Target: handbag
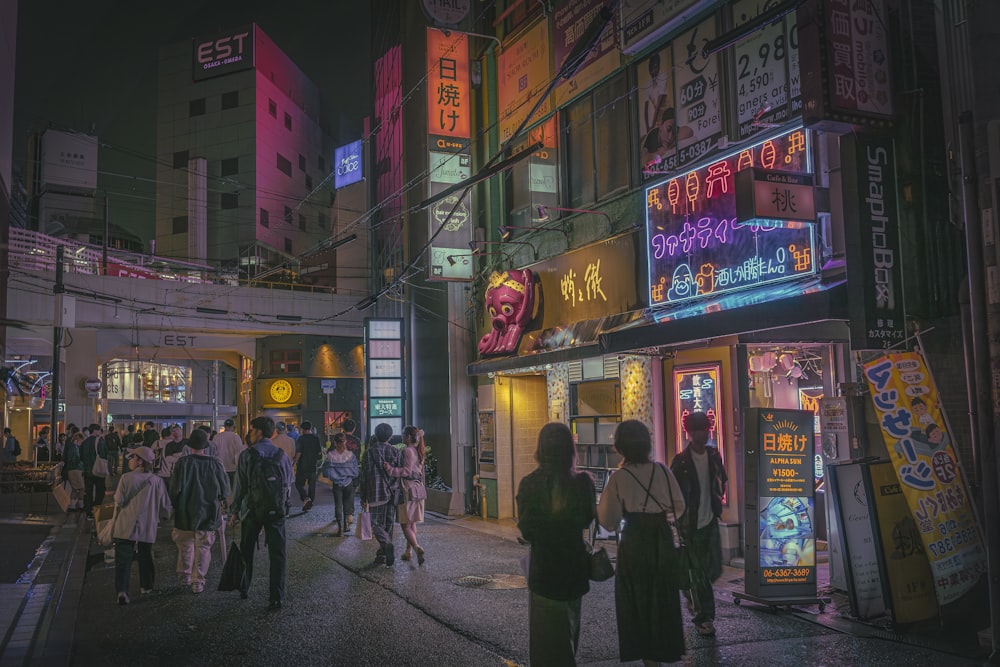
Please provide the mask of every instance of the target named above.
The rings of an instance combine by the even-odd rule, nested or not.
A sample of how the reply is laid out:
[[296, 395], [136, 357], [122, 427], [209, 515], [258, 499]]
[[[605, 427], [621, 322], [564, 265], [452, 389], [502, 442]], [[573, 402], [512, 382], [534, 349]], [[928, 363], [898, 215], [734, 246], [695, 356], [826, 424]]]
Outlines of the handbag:
[[613, 577], [615, 572], [609, 555], [604, 547], [594, 549], [594, 544], [597, 532], [596, 520], [591, 532], [589, 562], [589, 579], [596, 582], [603, 582]]
[[425, 500], [427, 496], [426, 489], [423, 484], [415, 484], [408, 487], [405, 493], [406, 501], [410, 502], [414, 501]]
[[229, 549], [217, 589], [219, 591], [245, 590], [246, 586], [246, 565], [241, 551], [238, 544], [234, 543]]
[[98, 477], [107, 477], [109, 473], [108, 460], [97, 455], [92, 469], [92, 475]]
[[360, 540], [369, 540], [373, 539], [372, 528], [371, 515], [370, 511], [363, 510], [359, 513], [357, 534]]

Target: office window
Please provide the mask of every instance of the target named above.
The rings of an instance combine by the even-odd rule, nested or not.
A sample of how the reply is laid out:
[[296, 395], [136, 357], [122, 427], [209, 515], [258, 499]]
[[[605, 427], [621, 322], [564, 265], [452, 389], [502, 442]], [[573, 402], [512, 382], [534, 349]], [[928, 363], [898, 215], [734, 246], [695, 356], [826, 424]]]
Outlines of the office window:
[[279, 153], [277, 155], [277, 168], [288, 176], [292, 176], [292, 165], [290, 161]]
[[272, 117], [277, 118], [277, 106], [274, 100], [268, 99], [268, 112]]
[[628, 165], [630, 140], [627, 84], [623, 73], [576, 101], [564, 111], [563, 126], [566, 163], [567, 206], [575, 208], [585, 207], [628, 187], [629, 173], [622, 165]]
[[313, 181], [310, 175], [307, 174], [305, 177], [305, 181], [306, 189], [310, 191], [311, 192], [313, 188]]
[[221, 193], [221, 209], [235, 209], [239, 207], [238, 194], [236, 193]]
[[260, 208], [259, 212], [260, 216], [260, 224], [262, 227], [269, 228], [269, 212], [264, 208]]
[[235, 108], [239, 106], [239, 96], [238, 91], [232, 91], [221, 94], [221, 109], [224, 110]]
[[205, 98], [200, 98], [189, 101], [189, 116], [192, 117], [203, 115], [206, 113], [206, 102]]
[[318, 163], [318, 168], [321, 173], [325, 173], [326, 169], [325, 168], [325, 161], [323, 157], [324, 156], [318, 156], [317, 165]]
[[302, 367], [302, 350], [272, 350], [270, 353], [269, 375], [297, 374], [301, 373]]
[[300, 171], [305, 171], [306, 167], [306, 160], [304, 156], [300, 154], [298, 157], [298, 166]]
[[292, 213], [293, 213], [291, 208], [285, 205], [284, 210], [284, 221], [288, 223], [288, 224], [292, 224]]
[[172, 234], [178, 234], [187, 233], [188, 229], [188, 216], [175, 216], [172, 220]]
[[286, 253], [292, 254], [293, 250], [292, 241], [291, 239], [286, 237], [284, 240], [284, 249]]
[[173, 157], [173, 168], [175, 169], [186, 168], [188, 164], [189, 158], [189, 151], [184, 151], [174, 152]]
[[504, 31], [504, 35], [508, 35], [535, 18], [542, 10], [545, 2], [531, 2], [524, 0], [506, 0], [503, 7], [506, 17], [503, 23]]
[[299, 224], [299, 229], [302, 231], [306, 231], [307, 224], [306, 223], [306, 216], [303, 214], [299, 214], [298, 218]]
[[221, 160], [220, 173], [222, 177], [237, 175], [239, 171], [238, 164], [238, 158], [230, 158]]
[[292, 130], [292, 120], [291, 116], [287, 113], [284, 113], [284, 124], [287, 130]]

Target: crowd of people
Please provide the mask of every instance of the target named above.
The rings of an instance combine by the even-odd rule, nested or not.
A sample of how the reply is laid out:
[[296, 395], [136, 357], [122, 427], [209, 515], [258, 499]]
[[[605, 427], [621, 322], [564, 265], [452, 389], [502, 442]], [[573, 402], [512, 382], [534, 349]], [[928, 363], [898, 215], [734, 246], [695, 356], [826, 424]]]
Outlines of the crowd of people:
[[537, 469], [522, 479], [516, 497], [521, 535], [531, 545], [527, 570], [529, 594], [529, 651], [532, 665], [574, 665], [579, 636], [582, 601], [590, 586], [590, 549], [584, 538], [586, 529], [596, 530], [595, 521], [606, 530], [617, 532], [619, 540], [615, 573], [615, 598], [620, 660], [640, 660], [647, 666], [679, 661], [685, 653], [681, 597], [686, 599], [696, 631], [703, 637], [715, 636], [713, 583], [722, 575], [722, 558], [718, 527], [727, 480], [719, 453], [706, 445], [712, 425], [709, 415], [698, 412], [686, 415], [684, 425], [690, 441], [669, 467], [652, 460], [652, 438], [645, 424], [635, 420], [622, 421], [615, 432], [614, 445], [623, 460], [618, 470], [610, 476], [596, 504], [594, 482], [588, 473], [576, 471], [574, 438], [567, 425], [550, 422], [540, 430], [536, 453]]
[[313, 510], [320, 476], [329, 479], [334, 501], [335, 536], [349, 536], [355, 521], [356, 494], [380, 544], [376, 562], [391, 567], [396, 559], [392, 541], [393, 522], [402, 524], [406, 547], [399, 559], [425, 561], [425, 551], [417, 539], [416, 525], [424, 520], [423, 464], [426, 456], [422, 430], [412, 426], [404, 428], [402, 450], [391, 444], [392, 428], [380, 424], [364, 456], [354, 420], [347, 419], [326, 448], [308, 420], [298, 428], [263, 416], [252, 420], [245, 438], [236, 433], [234, 421], [228, 418], [221, 433], [199, 425], [186, 438], [181, 426], [175, 424], [158, 431], [151, 421], [140, 430], [132, 427], [105, 430], [97, 423], [81, 428], [69, 423], [65, 439], [54, 449], [52, 458], [60, 462], [61, 477], [72, 488], [68, 511], [83, 511], [91, 519], [105, 498], [108, 481], [116, 479], [111, 532], [115, 557], [117, 603], [129, 605], [132, 563], [137, 560], [141, 595], [154, 591], [156, 575], [151, 551], [161, 522], [172, 521], [171, 537], [177, 549], [176, 576], [194, 594], [203, 593], [215, 545], [226, 558], [226, 526], [240, 526], [238, 546], [244, 573], [239, 590], [242, 598], [248, 598], [259, 537], [263, 533], [269, 561], [269, 609], [280, 609], [285, 596], [286, 556], [285, 520], [290, 511], [292, 494], [297, 492], [303, 513]]

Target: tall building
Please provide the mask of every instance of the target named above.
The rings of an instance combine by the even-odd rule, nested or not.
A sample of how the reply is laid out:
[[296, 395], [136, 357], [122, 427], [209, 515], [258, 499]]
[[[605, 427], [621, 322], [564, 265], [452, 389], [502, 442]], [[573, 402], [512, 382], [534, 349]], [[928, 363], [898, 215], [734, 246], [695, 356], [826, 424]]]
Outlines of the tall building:
[[160, 51], [157, 114], [156, 254], [240, 267], [241, 273], [251, 276], [292, 259], [330, 236], [334, 191], [327, 179], [333, 154], [332, 144], [321, 126], [320, 90], [257, 25], [249, 25], [165, 47]]

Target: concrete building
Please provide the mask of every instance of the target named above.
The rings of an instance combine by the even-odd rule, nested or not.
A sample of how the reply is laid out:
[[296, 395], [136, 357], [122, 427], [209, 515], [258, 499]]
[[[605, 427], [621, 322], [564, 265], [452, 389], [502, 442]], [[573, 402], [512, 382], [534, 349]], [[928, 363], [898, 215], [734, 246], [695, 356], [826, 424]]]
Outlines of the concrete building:
[[257, 25], [250, 25], [162, 48], [158, 75], [156, 235], [156, 254], [194, 261], [237, 265], [246, 277], [300, 255], [331, 235], [335, 192], [329, 180], [333, 150], [321, 121], [319, 89]]

